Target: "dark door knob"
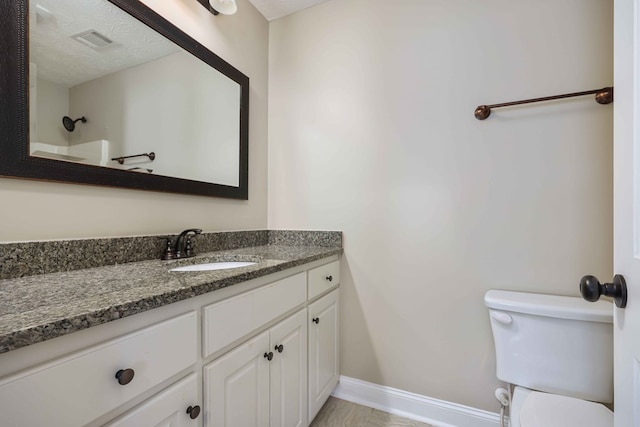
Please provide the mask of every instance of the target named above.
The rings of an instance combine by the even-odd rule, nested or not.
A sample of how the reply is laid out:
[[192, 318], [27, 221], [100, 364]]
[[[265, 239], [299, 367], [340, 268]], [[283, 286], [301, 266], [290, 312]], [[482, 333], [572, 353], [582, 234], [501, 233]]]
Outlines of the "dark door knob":
[[327, 280], [331, 282], [333, 279], [332, 275], [330, 275], [326, 277], [326, 281]]
[[278, 351], [280, 353], [282, 353], [284, 348], [284, 347], [281, 343], [280, 345], [276, 345], [274, 349]]
[[273, 358], [273, 352], [266, 353], [265, 351], [264, 355], [264, 359], [265, 358], [269, 361], [271, 361]]
[[127, 368], [129, 369], [119, 370], [115, 375], [115, 377], [120, 385], [125, 385], [131, 382], [135, 374], [133, 369]]
[[597, 301], [600, 297], [602, 295], [613, 298], [617, 307], [622, 308], [626, 307], [627, 301], [627, 289], [625, 280], [622, 275], [615, 275], [612, 283], [601, 284], [595, 276], [587, 275], [580, 280], [580, 292], [583, 298], [588, 301], [593, 302]]
[[312, 321], [313, 322], [317, 324], [319, 324], [319, 321], [320, 319], [316, 317], [317, 318], [313, 318]]
[[189, 406], [186, 411], [187, 415], [188, 413], [191, 419], [195, 419], [199, 416], [201, 409], [198, 405], [194, 406]]

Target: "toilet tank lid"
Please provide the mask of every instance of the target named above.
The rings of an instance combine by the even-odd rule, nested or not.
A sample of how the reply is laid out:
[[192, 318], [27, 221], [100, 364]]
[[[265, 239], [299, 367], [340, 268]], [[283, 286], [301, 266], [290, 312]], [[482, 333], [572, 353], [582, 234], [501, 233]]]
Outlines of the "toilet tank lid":
[[586, 302], [583, 298], [509, 291], [491, 290], [485, 294], [485, 304], [488, 308], [527, 314], [549, 317], [607, 323], [613, 323], [613, 307], [611, 302], [600, 300], [594, 303]]

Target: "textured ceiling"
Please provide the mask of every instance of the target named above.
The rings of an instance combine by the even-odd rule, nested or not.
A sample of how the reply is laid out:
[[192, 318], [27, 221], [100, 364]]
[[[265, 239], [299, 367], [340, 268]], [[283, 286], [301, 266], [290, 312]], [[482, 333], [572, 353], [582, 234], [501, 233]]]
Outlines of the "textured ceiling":
[[249, 0], [262, 14], [267, 20], [271, 21], [307, 8], [326, 1], [328, 0]]
[[[69, 87], [179, 51], [178, 47], [160, 35], [110, 3], [102, 0], [63, 1], [57, 0], [30, 0], [29, 6], [30, 22], [30, 61], [36, 63], [38, 76], [46, 80]], [[89, 30], [95, 30], [114, 41], [114, 44], [99, 50], [91, 48], [70, 37]]]

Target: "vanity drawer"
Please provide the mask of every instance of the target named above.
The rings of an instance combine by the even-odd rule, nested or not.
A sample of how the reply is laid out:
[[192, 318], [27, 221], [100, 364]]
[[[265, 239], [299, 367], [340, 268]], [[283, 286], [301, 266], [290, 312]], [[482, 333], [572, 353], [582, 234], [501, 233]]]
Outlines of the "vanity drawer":
[[[2, 425], [30, 427], [34, 426], [61, 427], [81, 426], [114, 409], [197, 362], [197, 312], [191, 312], [136, 332], [9, 377], [0, 382], [0, 412], [2, 416]], [[119, 381], [116, 376], [120, 370], [133, 369], [134, 376], [126, 385], [119, 384], [127, 380], [122, 375]]]
[[202, 409], [198, 402], [198, 383], [197, 374], [193, 373], [154, 396], [116, 420], [103, 427], [130, 427], [153, 426], [188, 427], [198, 427], [198, 414]]
[[306, 291], [306, 273], [303, 272], [290, 277], [211, 305], [204, 307], [203, 312], [203, 357], [207, 357], [288, 311], [305, 302], [307, 298]]
[[308, 271], [308, 298], [311, 299], [336, 286], [340, 283], [340, 261], [336, 261], [329, 263]]

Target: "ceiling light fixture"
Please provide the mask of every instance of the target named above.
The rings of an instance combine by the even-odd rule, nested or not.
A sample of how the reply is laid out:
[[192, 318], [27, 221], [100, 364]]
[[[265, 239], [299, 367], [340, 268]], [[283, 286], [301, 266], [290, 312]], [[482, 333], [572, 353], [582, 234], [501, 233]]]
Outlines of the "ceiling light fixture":
[[235, 0], [198, 0], [199, 3], [214, 15], [222, 14], [225, 15], [231, 15], [236, 13], [237, 9], [237, 5]]

